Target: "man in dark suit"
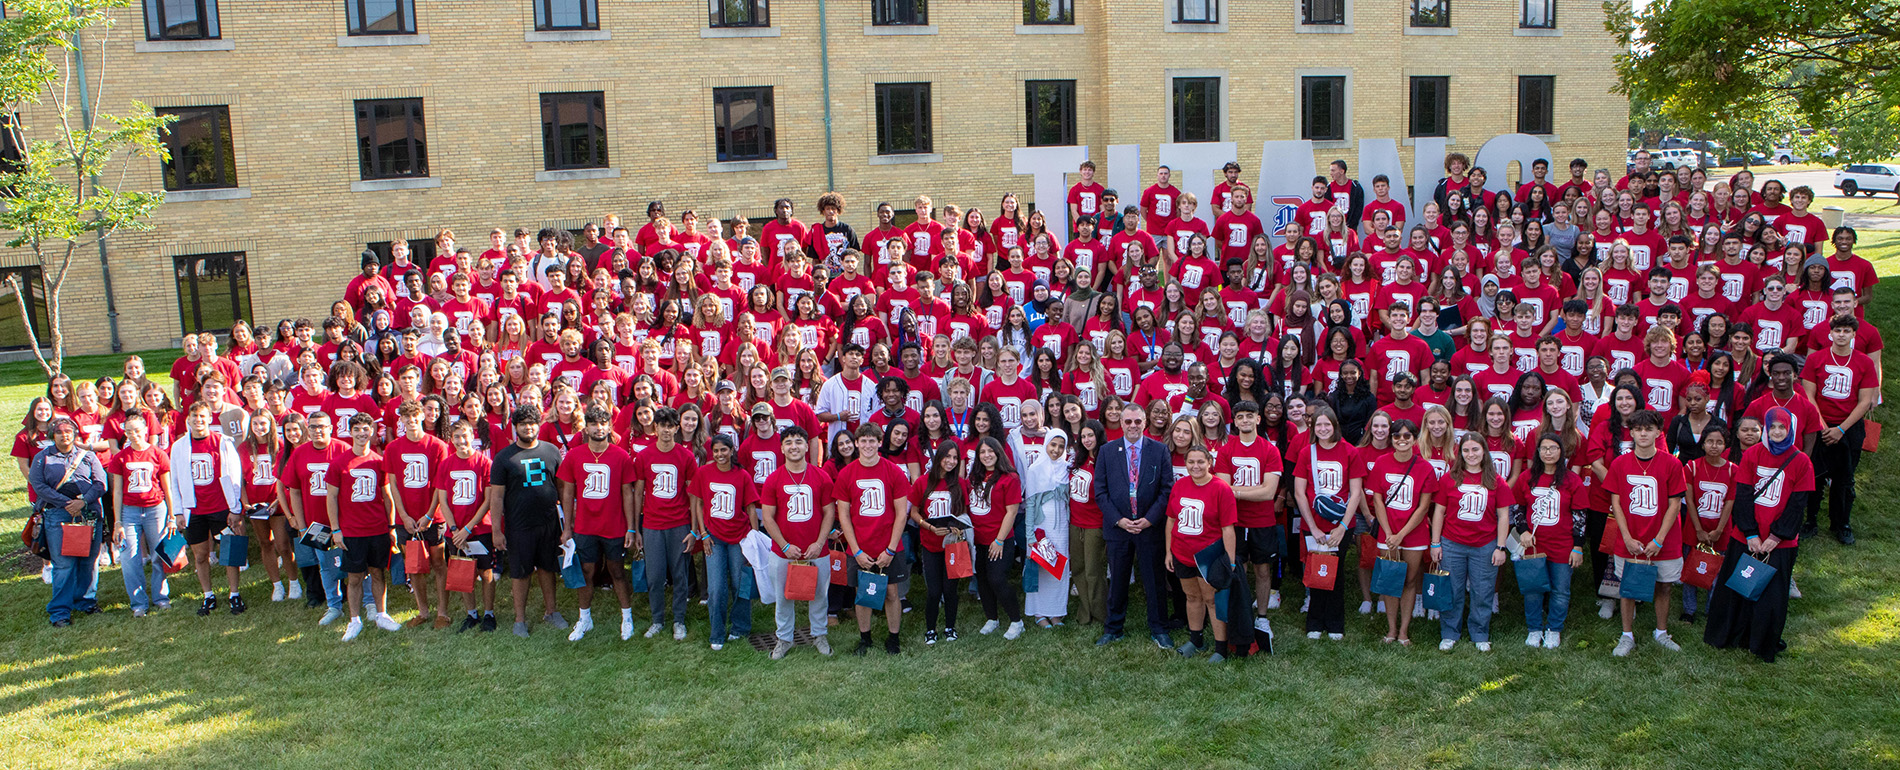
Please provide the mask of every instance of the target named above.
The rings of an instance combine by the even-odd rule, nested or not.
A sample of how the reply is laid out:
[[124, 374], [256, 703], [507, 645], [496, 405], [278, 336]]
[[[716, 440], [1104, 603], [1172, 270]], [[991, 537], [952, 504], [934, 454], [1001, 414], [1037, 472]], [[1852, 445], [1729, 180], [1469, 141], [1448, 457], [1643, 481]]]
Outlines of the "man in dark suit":
[[1162, 528], [1174, 478], [1168, 449], [1159, 442], [1143, 438], [1144, 411], [1131, 405], [1121, 412], [1123, 438], [1106, 444], [1098, 456], [1092, 490], [1103, 517], [1103, 536], [1110, 568], [1107, 618], [1097, 646], [1121, 640], [1127, 608], [1130, 572], [1138, 562], [1152, 640], [1163, 649], [1174, 649], [1162, 615], [1166, 586], [1161, 576], [1163, 539]]

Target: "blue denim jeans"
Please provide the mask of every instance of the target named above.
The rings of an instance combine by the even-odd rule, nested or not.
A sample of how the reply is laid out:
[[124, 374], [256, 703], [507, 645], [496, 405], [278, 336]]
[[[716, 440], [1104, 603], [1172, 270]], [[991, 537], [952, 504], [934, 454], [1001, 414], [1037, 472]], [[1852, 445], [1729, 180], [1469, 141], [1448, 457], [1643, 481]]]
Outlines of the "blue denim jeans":
[[752, 632], [752, 601], [738, 596], [739, 587], [750, 579], [751, 567], [742, 554], [740, 545], [724, 543], [716, 537], [708, 541], [707, 564], [708, 586], [708, 601], [711, 623], [710, 642], [724, 644], [728, 634], [746, 636]]
[[[817, 569], [816, 583], [819, 598], [806, 604], [811, 636], [825, 636], [828, 630], [828, 605], [825, 592], [830, 588], [828, 559], [820, 557], [811, 562]], [[781, 597], [774, 605], [775, 610], [776, 636], [780, 641], [791, 642], [794, 638], [796, 618], [795, 601]], [[774, 571], [775, 581], [782, 589], [790, 561], [775, 556], [770, 567]]]
[[165, 574], [155, 557], [155, 549], [163, 539], [167, 524], [167, 507], [162, 501], [158, 506], [146, 507], [127, 505], [123, 507], [119, 522], [121, 528], [120, 555], [122, 577], [131, 608], [135, 610], [146, 610], [155, 604], [169, 601], [169, 590]]
[[[1490, 622], [1498, 568], [1491, 563], [1492, 553], [1498, 548], [1493, 541], [1477, 547], [1461, 544], [1446, 538], [1443, 542], [1442, 568], [1450, 573], [1452, 588], [1451, 600], [1453, 609], [1440, 615], [1441, 639], [1455, 640], [1459, 638], [1461, 629], [1468, 631], [1473, 642], [1488, 642]], [[1469, 600], [1469, 623], [1465, 621], [1467, 600]]]
[[327, 606], [331, 609], [343, 611], [345, 598], [340, 582], [343, 576], [341, 563], [342, 549], [333, 547], [327, 550], [317, 550], [302, 543], [300, 536], [295, 540], [294, 553], [298, 567], [317, 566]]
[[62, 525], [76, 521], [63, 507], [49, 507], [43, 515], [42, 524], [46, 530], [51, 557], [52, 575], [51, 597], [46, 607], [50, 622], [70, 619], [74, 611], [83, 611], [86, 594], [96, 580], [96, 559], [100, 551], [103, 519], [94, 519], [89, 556], [71, 557], [61, 555], [64, 538]]
[[1570, 602], [1570, 587], [1573, 568], [1562, 558], [1553, 557], [1545, 560], [1551, 590], [1543, 595], [1524, 595], [1527, 630], [1532, 631], [1563, 631]]

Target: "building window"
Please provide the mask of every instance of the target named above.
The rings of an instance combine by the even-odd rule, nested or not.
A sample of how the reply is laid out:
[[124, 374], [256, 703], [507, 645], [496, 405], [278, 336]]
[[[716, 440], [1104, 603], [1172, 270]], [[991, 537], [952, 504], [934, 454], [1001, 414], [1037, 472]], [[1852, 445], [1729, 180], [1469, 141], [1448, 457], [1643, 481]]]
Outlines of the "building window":
[[178, 118], [161, 132], [161, 141], [167, 149], [170, 158], [162, 164], [164, 187], [168, 191], [238, 187], [238, 183], [229, 115], [227, 106], [163, 108], [154, 111], [160, 115], [172, 115]]
[[[410, 261], [426, 271], [430, 267], [437, 254], [434, 238], [407, 239], [410, 255]], [[369, 242], [366, 247], [377, 256], [380, 265], [386, 266], [393, 263], [392, 241]], [[575, 238], [577, 243], [580, 237], [577, 232]], [[408, 320], [399, 318], [399, 323]]]
[[877, 155], [916, 154], [933, 153], [930, 101], [931, 84], [927, 83], [891, 83], [875, 85], [876, 107]]
[[21, 130], [13, 116], [0, 115], [0, 173], [19, 173], [24, 166], [23, 146], [16, 132]]
[[1448, 76], [1418, 76], [1410, 78], [1410, 107], [1408, 135], [1412, 137], [1448, 137]]
[[1556, 25], [1556, 0], [1522, 0], [1522, 15], [1520, 24], [1521, 28], [1555, 29]]
[[1346, 21], [1346, 0], [1302, 0], [1302, 23], [1308, 25], [1344, 25]]
[[709, 26], [717, 28], [726, 27], [769, 27], [767, 0], [709, 0]]
[[873, 26], [895, 26], [928, 25], [927, 0], [872, 0], [873, 10]]
[[176, 256], [174, 262], [182, 332], [189, 333], [202, 331], [227, 332], [237, 320], [251, 318], [251, 305], [245, 254], [241, 252]]
[[773, 101], [773, 89], [769, 87], [713, 89], [714, 103], [716, 160], [720, 162], [737, 161], [776, 160], [776, 143]]
[[1524, 134], [1545, 135], [1554, 133], [1553, 107], [1554, 97], [1554, 76], [1519, 76], [1518, 81], [1518, 110], [1517, 131]]
[[535, 29], [539, 31], [580, 30], [599, 30], [599, 21], [596, 0], [534, 0]]
[[1343, 141], [1345, 136], [1346, 78], [1342, 76], [1308, 76], [1302, 78], [1301, 88], [1302, 102], [1301, 125], [1301, 138], [1316, 141]]
[[1175, 0], [1175, 23], [1186, 24], [1219, 24], [1219, 0]]
[[360, 178], [366, 180], [429, 176], [422, 98], [385, 100], [361, 100], [355, 102]]
[[216, 0], [144, 0], [147, 40], [189, 40], [216, 39], [221, 37]]
[[1210, 142], [1221, 141], [1220, 100], [1221, 79], [1217, 77], [1185, 77], [1172, 80], [1173, 122], [1173, 142]]
[[416, 34], [414, 0], [345, 0], [349, 35], [383, 35]]
[[[37, 267], [0, 268], [0, 305], [10, 309], [4, 322], [0, 322], [0, 349], [29, 349], [34, 338], [46, 344], [44, 336], [49, 328], [41, 269]], [[21, 304], [19, 299], [25, 299], [24, 305], [31, 310], [26, 323], [21, 323], [16, 309]], [[14, 288], [7, 279], [17, 276], [21, 297], [16, 297]]]
[[1073, 25], [1073, 0], [1023, 0], [1024, 24]]
[[541, 94], [541, 105], [544, 145], [544, 169], [550, 171], [609, 167], [604, 109], [604, 94], [599, 92]]
[[1450, 0], [1411, 0], [1410, 26], [1417, 28], [1446, 28], [1450, 26]]
[[1059, 146], [1076, 144], [1076, 117], [1075, 80], [1046, 80], [1042, 81], [1026, 81], [1026, 110], [1027, 142], [1028, 146]]

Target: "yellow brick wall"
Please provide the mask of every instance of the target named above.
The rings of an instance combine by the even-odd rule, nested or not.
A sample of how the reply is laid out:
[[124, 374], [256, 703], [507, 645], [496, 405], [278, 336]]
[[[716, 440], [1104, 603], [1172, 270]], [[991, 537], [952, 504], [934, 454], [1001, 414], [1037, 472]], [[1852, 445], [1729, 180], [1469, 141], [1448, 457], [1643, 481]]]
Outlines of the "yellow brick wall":
[[[416, 0], [419, 31], [430, 36], [429, 45], [343, 48], [335, 43], [346, 27], [342, 3], [223, 0], [221, 22], [230, 51], [138, 53], [143, 14], [136, 8], [120, 11], [107, 48], [104, 105], [109, 112], [136, 98], [157, 106], [230, 104], [239, 179], [249, 199], [166, 204], [151, 231], [115, 236], [110, 249], [125, 350], [170, 346], [181, 331], [171, 256], [238, 249], [249, 254], [253, 311], [257, 319], [320, 315], [354, 271], [364, 242], [427, 237], [439, 227], [454, 228], [465, 247], [484, 248], [488, 228], [593, 222], [610, 210], [635, 223], [651, 198], [722, 217], [768, 215], [772, 198], [793, 197], [805, 219], [826, 183], [817, 4], [776, 2], [770, 13], [779, 37], [704, 40], [704, 0], [598, 0], [607, 41], [529, 44], [529, 0]], [[1076, 79], [1079, 137], [1101, 162], [1108, 144], [1139, 143], [1148, 167], [1169, 131], [1167, 69], [1226, 70], [1228, 135], [1253, 181], [1263, 140], [1294, 138], [1295, 68], [1335, 67], [1352, 70], [1352, 139], [1405, 136], [1407, 75], [1450, 74], [1452, 149], [1473, 153], [1484, 139], [1515, 130], [1516, 74], [1557, 74], [1555, 169], [1573, 155], [1620, 170], [1627, 125], [1626, 100], [1610, 92], [1614, 49], [1596, 2], [1559, 0], [1560, 37], [1516, 37], [1517, 2], [1453, 0], [1454, 36], [1404, 36], [1405, 0], [1352, 0], [1352, 34], [1295, 34], [1296, 3], [1234, 0], [1223, 33], [1165, 33], [1171, 0], [1077, 0], [1080, 35], [1019, 35], [1020, 5], [1008, 0], [931, 0], [929, 36], [871, 36], [869, 1], [827, 0], [836, 182], [849, 201], [847, 221], [866, 231], [880, 199], [905, 204], [918, 193], [990, 213], [1006, 190], [1030, 199], [1030, 179], [1010, 174], [1010, 151], [1024, 140], [1023, 79]], [[397, 96], [425, 97], [429, 166], [440, 188], [359, 193], [352, 100]], [[540, 163], [539, 92], [604, 90], [614, 179], [536, 183]], [[734, 85], [774, 85], [780, 170], [708, 174], [713, 155], [711, 88]], [[934, 142], [941, 164], [874, 166], [874, 82], [933, 82]], [[84, 250], [66, 292], [69, 345], [78, 354], [110, 349], [96, 251]], [[128, 184], [152, 190], [161, 184], [156, 163], [138, 163]], [[1317, 148], [1316, 157], [1356, 159], [1356, 143]], [[98, 76], [98, 32], [88, 34], [88, 64]]]

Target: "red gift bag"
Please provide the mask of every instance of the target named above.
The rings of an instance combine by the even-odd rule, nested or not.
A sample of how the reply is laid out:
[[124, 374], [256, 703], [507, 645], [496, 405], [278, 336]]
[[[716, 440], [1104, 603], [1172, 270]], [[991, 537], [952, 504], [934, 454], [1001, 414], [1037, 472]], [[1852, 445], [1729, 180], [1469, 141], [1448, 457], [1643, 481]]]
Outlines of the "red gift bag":
[[431, 561], [428, 546], [423, 540], [408, 540], [403, 545], [404, 569], [407, 574], [425, 574], [431, 571]]
[[848, 577], [846, 573], [846, 559], [845, 552], [840, 549], [834, 548], [829, 550], [828, 556], [830, 573], [830, 584], [843, 586], [848, 584]]
[[1721, 555], [1705, 546], [1698, 546], [1686, 555], [1682, 571], [1682, 583], [1704, 590], [1712, 590], [1718, 576], [1722, 561]]
[[957, 540], [944, 544], [944, 560], [947, 579], [960, 579], [972, 577], [974, 573], [973, 551], [969, 540]]
[[1377, 542], [1372, 534], [1366, 533], [1361, 533], [1358, 538], [1359, 553], [1358, 558], [1358, 568], [1362, 570], [1370, 570], [1374, 568], [1378, 554]]
[[1615, 555], [1615, 544], [1621, 540], [1621, 531], [1613, 514], [1606, 517], [1605, 525], [1598, 546], [1598, 552]]
[[1068, 561], [1067, 555], [1060, 553], [1042, 530], [1037, 528], [1034, 541], [1029, 550], [1029, 558], [1039, 565], [1054, 579], [1061, 580]]
[[1879, 445], [1882, 433], [1882, 427], [1880, 423], [1870, 419], [1864, 419], [1863, 423], [1865, 427], [1864, 436], [1862, 444], [1862, 451], [1866, 453], [1876, 453]]
[[1305, 559], [1305, 573], [1302, 580], [1306, 587], [1318, 590], [1331, 590], [1335, 589], [1339, 560], [1337, 554], [1324, 552], [1309, 552]]
[[66, 523], [61, 525], [62, 539], [60, 550], [60, 556], [85, 558], [92, 555], [93, 539], [93, 529], [90, 523]]
[[784, 599], [791, 601], [814, 601], [817, 595], [817, 570], [815, 565], [808, 562], [792, 562], [787, 568], [784, 590]]
[[447, 559], [446, 572], [446, 591], [457, 593], [472, 593], [474, 589], [474, 581], [476, 570], [476, 562], [472, 558], [456, 556], [452, 556]]

